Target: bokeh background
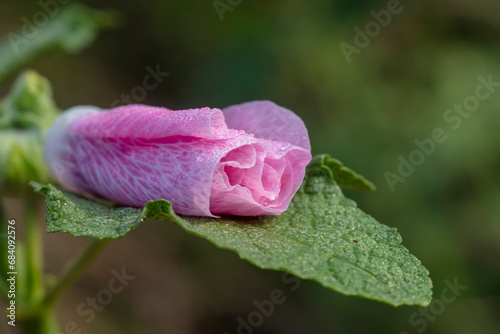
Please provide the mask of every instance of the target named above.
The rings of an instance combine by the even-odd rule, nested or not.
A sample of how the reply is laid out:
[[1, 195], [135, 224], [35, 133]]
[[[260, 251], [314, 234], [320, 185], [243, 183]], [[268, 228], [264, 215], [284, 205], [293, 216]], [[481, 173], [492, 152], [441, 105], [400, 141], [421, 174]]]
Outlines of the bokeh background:
[[[344, 1], [271, 1], [243, 0], [220, 18], [212, 1], [126, 1], [85, 1], [90, 8], [115, 10], [117, 19], [114, 28], [101, 32], [93, 44], [77, 53], [68, 53], [58, 47], [50, 48], [9, 76], [0, 88], [0, 96], [5, 95], [20, 69], [33, 68], [51, 81], [58, 106], [62, 109], [83, 103], [106, 107], [141, 84], [149, 66], [170, 74], [142, 100], [136, 102], [175, 108], [220, 107], [251, 100], [269, 99], [298, 113], [308, 126], [314, 154], [328, 153], [374, 182], [379, 189], [374, 193], [347, 191], [360, 207], [384, 224], [398, 228], [404, 244], [429, 269], [434, 285], [434, 297], [440, 299], [446, 280], [468, 286], [454, 301], [422, 323], [421, 307], [396, 307], [328, 291], [315, 282], [302, 281], [299, 290], [291, 292], [281, 279], [281, 273], [256, 268], [229, 251], [219, 249], [171, 224], [147, 222], [124, 238], [110, 244], [98, 260], [65, 297], [58, 308], [62, 324], [76, 320], [84, 333], [163, 333], [182, 334], [237, 333], [237, 316], [247, 317], [255, 308], [252, 302], [267, 299], [273, 289], [282, 289], [288, 299], [253, 333], [441, 333], [500, 333], [500, 112], [500, 87], [454, 130], [442, 118], [446, 110], [474, 93], [480, 75], [500, 82], [500, 3], [496, 0], [401, 1], [402, 11], [391, 18], [391, 22], [347, 61], [339, 45], [343, 42], [354, 45], [355, 27], [362, 29], [373, 19], [371, 12], [386, 9], [389, 1], [362, 0]], [[397, 173], [399, 155], [406, 157], [417, 148], [414, 141], [429, 138], [436, 127], [445, 129], [448, 137], [407, 179], [391, 190], [384, 175], [387, 171]], [[78, 305], [108, 285], [112, 270], [124, 268], [136, 278], [88, 325], [75, 311]], [[46, 269], [55, 274], [88, 240], [59, 233], [44, 236]], [[37, 2], [2, 0], [0, 7], [0, 36], [20, 30], [23, 16], [29, 19], [42, 8]], [[15, 216], [21, 209], [14, 197], [3, 199]], [[1, 320], [0, 331], [8, 331]]]

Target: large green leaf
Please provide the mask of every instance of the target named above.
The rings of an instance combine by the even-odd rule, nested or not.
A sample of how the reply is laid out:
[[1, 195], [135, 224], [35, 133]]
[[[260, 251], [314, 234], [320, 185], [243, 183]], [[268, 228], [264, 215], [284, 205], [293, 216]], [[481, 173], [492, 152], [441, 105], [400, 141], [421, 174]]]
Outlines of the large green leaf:
[[160, 220], [177, 223], [188, 231], [206, 239], [220, 247], [235, 251], [241, 257], [262, 268], [287, 271], [303, 279], [314, 280], [327, 287], [348, 295], [355, 295], [385, 302], [394, 305], [409, 304], [428, 305], [431, 299], [431, 283], [427, 271], [418, 260], [401, 245], [401, 238], [396, 229], [385, 226], [360, 210], [353, 201], [345, 198], [331, 175], [335, 173], [330, 169], [327, 156], [321, 156], [314, 159], [308, 168], [306, 177], [301, 188], [295, 196], [288, 210], [280, 216], [207, 218], [178, 216], [173, 211], [169, 202], [162, 200], [150, 201], [145, 208], [112, 207], [89, 200], [53, 187], [32, 183], [35, 190], [46, 195], [47, 211], [46, 219], [49, 232], [65, 231], [77, 236], [89, 236], [97, 238], [120, 238], [144, 220]]

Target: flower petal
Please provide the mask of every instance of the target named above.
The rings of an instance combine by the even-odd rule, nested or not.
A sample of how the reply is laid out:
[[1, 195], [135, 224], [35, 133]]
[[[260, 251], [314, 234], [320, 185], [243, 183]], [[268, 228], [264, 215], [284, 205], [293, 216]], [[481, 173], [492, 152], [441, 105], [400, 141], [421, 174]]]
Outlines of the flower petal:
[[238, 147], [225, 156], [218, 165], [214, 173], [210, 205], [211, 213], [246, 216], [265, 215], [278, 215], [287, 209], [293, 196], [299, 188], [304, 177], [306, 165], [310, 162], [311, 158], [310, 152], [302, 148], [285, 143], [281, 143], [265, 140], [259, 140], [259, 142], [248, 145]]
[[69, 126], [76, 121], [86, 116], [99, 112], [100, 108], [92, 106], [76, 106], [67, 110], [56, 118], [50, 129], [46, 133], [43, 150], [43, 157], [50, 170], [53, 177], [62, 185], [67, 189], [75, 192], [88, 193], [92, 192], [87, 183], [78, 170], [76, 157], [79, 151], [84, 148], [81, 146], [74, 147], [70, 146], [70, 136], [68, 132]]
[[84, 154], [78, 154], [77, 159], [80, 172], [86, 180], [90, 188], [98, 195], [123, 205], [144, 206], [148, 201], [161, 198], [169, 200], [172, 204], [175, 212], [186, 215], [213, 216], [210, 210], [210, 196], [213, 177], [215, 169], [220, 160], [230, 151], [237, 147], [258, 141], [253, 137], [243, 134], [233, 138], [213, 141], [191, 137], [169, 137], [162, 140], [156, 140], [100, 138], [84, 138], [78, 135], [72, 135], [72, 146], [85, 140], [87, 149]]
[[222, 111], [218, 109], [205, 108], [174, 111], [166, 108], [141, 105], [129, 105], [119, 107], [100, 113], [96, 113], [77, 122], [72, 126], [71, 131], [89, 138], [127, 138], [158, 139], [173, 136], [186, 136], [204, 138], [221, 138], [234, 136], [233, 132], [228, 131]]
[[253, 134], [258, 138], [271, 140], [279, 142], [285, 142], [305, 149], [310, 151], [311, 149], [307, 129], [301, 118], [291, 111], [276, 104], [270, 101], [254, 101], [228, 107], [223, 110], [227, 126], [232, 129], [242, 130], [249, 134]]

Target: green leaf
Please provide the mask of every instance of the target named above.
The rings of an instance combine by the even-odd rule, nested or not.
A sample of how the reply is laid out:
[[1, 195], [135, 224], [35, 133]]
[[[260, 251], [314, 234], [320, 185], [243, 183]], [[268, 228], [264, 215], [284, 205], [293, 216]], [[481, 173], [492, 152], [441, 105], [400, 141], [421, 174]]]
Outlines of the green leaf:
[[358, 174], [350, 169], [346, 167], [339, 161], [327, 155], [317, 155], [313, 160], [310, 165], [317, 169], [320, 169], [330, 177], [330, 180], [334, 180], [339, 186], [343, 188], [347, 188], [363, 190], [375, 190], [376, 188], [372, 183], [362, 176]]
[[67, 232], [75, 236], [88, 236], [101, 239], [110, 238], [116, 239], [122, 237], [135, 227], [142, 220], [140, 219], [142, 209], [130, 207], [113, 207], [86, 199], [67, 191], [61, 191], [51, 185], [45, 186], [33, 181], [30, 183], [33, 188], [46, 196], [47, 215], [46, 213], [47, 229], [48, 232]]
[[288, 210], [279, 216], [206, 218], [202, 217], [182, 217], [174, 214], [169, 202], [162, 200], [151, 201], [143, 208], [110, 207], [49, 186], [32, 183], [35, 190], [46, 195], [47, 211], [46, 219], [49, 232], [63, 231], [78, 236], [91, 236], [97, 238], [120, 238], [144, 220], [160, 220], [177, 223], [188, 231], [208, 240], [219, 247], [235, 251], [241, 257], [261, 268], [286, 271], [304, 279], [314, 280], [329, 288], [348, 295], [355, 295], [388, 303], [396, 306], [404, 304], [427, 306], [431, 300], [432, 284], [427, 271], [416, 258], [401, 245], [401, 238], [396, 229], [385, 226], [360, 210], [353, 201], [345, 198], [337, 184], [332, 180], [331, 159], [326, 156], [314, 159], [308, 168], [306, 177], [301, 188], [295, 196]]
[[25, 64], [32, 59], [38, 54], [48, 49], [59, 47], [68, 52], [73, 53], [77, 52], [92, 43], [100, 29], [108, 27], [113, 25], [117, 18], [115, 13], [108, 11], [103, 11], [93, 10], [85, 6], [78, 4], [67, 4], [59, 7], [60, 11], [55, 16], [50, 18], [48, 24], [38, 27], [33, 21], [26, 29], [29, 33], [24, 34], [22, 31], [9, 33], [6, 37], [0, 40], [0, 82], [6, 79], [11, 73]]

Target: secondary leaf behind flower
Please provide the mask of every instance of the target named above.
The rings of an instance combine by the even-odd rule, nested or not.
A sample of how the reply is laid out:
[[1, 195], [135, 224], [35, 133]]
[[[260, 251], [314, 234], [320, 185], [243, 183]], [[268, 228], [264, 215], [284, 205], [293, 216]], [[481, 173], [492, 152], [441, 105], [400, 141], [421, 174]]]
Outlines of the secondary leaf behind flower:
[[[168, 201], [162, 200], [151, 201], [143, 208], [110, 207], [49, 186], [31, 183], [37, 191], [45, 194], [48, 210], [46, 218], [49, 232], [63, 231], [78, 236], [90, 236], [98, 238], [120, 238], [143, 220], [160, 220], [177, 223], [187, 230], [210, 241], [220, 247], [235, 251], [238, 255], [261, 268], [286, 271], [304, 279], [314, 280], [329, 288], [348, 295], [355, 295], [396, 305], [408, 304], [429, 305], [432, 285], [427, 271], [421, 264], [401, 243], [401, 238], [395, 229], [381, 224], [360, 210], [353, 201], [345, 198], [332, 176], [337, 174], [332, 168], [338, 164], [326, 155], [314, 159], [308, 168], [306, 177], [301, 188], [295, 196], [288, 210], [279, 216], [207, 218], [197, 217], [182, 217], [174, 214]], [[346, 175], [344, 170], [340, 175]]]
[[310, 173], [314, 171], [312, 169], [321, 170], [330, 177], [330, 180], [334, 180], [340, 188], [346, 188], [364, 190], [375, 190], [376, 188], [373, 183], [345, 166], [339, 161], [324, 154], [316, 156], [310, 165], [309, 169]]

